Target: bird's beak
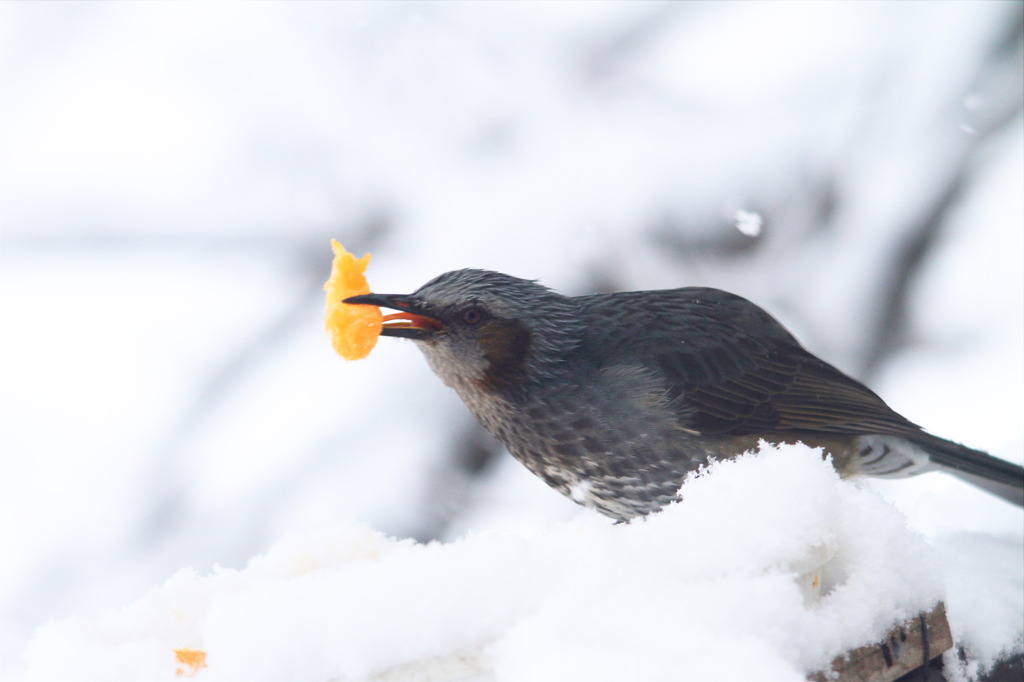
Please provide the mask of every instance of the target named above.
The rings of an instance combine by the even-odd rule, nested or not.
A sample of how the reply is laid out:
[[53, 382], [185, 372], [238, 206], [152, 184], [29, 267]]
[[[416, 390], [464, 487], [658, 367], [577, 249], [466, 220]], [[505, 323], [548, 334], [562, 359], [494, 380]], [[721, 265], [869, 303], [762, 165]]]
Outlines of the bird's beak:
[[402, 311], [397, 313], [385, 315], [381, 335], [421, 340], [429, 338], [444, 328], [443, 324], [434, 317], [424, 314], [422, 307], [413, 295], [371, 294], [348, 297], [341, 302], [348, 304], [371, 305]]

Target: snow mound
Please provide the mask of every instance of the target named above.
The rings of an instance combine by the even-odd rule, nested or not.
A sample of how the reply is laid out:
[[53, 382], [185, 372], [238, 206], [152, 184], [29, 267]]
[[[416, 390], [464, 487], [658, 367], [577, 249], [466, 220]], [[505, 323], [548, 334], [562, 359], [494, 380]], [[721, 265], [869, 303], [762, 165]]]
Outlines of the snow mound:
[[[344, 523], [314, 534], [287, 538], [240, 570], [218, 570], [204, 577], [185, 569], [132, 604], [94, 619], [69, 619], [39, 627], [28, 651], [26, 680], [178, 680], [174, 649], [191, 648], [206, 650], [208, 666], [194, 676], [203, 681], [418, 679], [559, 680], [685, 679], [716, 680], [801, 680], [846, 650], [881, 638], [890, 626], [946, 600], [956, 630], [956, 613], [970, 613], [955, 637], [987, 658], [980, 666], [1021, 647], [1021, 577], [1015, 561], [978, 566], [957, 557], [974, 543], [996, 540], [960, 535], [947, 547], [937, 547], [908, 528], [903, 516], [870, 487], [841, 480], [819, 451], [802, 446], [762, 446], [757, 453], [710, 465], [682, 486], [684, 501], [644, 520], [618, 526], [591, 512], [533, 535], [498, 532], [470, 535], [452, 543], [423, 545], [387, 537], [357, 523]], [[807, 575], [817, 575], [824, 582], [817, 592], [807, 588]], [[1010, 558], [1021, 546], [1014, 540], [1005, 549]]]

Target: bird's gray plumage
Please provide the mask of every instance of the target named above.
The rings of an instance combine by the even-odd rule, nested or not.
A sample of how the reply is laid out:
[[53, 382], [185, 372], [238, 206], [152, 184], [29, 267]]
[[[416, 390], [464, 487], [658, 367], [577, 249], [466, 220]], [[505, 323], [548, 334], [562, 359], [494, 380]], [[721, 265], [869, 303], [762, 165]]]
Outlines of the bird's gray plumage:
[[537, 283], [485, 270], [458, 270], [441, 275], [408, 296], [370, 294], [347, 301], [383, 305], [404, 312], [407, 319], [384, 329], [384, 334], [414, 338], [437, 375], [457, 392], [476, 417], [527, 467], [559, 491], [614, 518], [623, 520], [654, 511], [675, 499], [684, 477], [710, 459], [739, 455], [762, 439], [775, 443], [800, 441], [825, 448], [843, 475], [904, 476], [940, 469], [949, 471], [1019, 504], [1024, 504], [1024, 470], [1008, 462], [926, 433], [891, 409], [868, 388], [806, 351], [772, 316], [744, 298], [711, 288], [691, 288], [566, 297]]

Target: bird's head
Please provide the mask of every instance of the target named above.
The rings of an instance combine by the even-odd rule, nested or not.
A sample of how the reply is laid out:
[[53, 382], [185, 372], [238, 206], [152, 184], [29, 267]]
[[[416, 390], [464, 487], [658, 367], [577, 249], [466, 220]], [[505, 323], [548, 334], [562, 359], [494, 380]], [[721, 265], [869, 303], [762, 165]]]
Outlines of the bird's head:
[[574, 346], [581, 334], [573, 300], [558, 294], [535, 282], [491, 271], [465, 269], [442, 274], [408, 295], [368, 294], [345, 299], [345, 303], [374, 305], [399, 311], [385, 316], [382, 335], [412, 339], [420, 346], [434, 371], [448, 384], [458, 389], [469, 384], [495, 391], [533, 376], [541, 375]]

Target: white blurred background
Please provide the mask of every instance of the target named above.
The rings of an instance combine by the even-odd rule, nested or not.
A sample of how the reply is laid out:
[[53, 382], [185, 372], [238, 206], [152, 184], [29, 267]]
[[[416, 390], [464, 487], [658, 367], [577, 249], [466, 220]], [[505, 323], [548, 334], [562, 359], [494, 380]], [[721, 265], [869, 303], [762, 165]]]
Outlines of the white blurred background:
[[[1020, 463], [1024, 444], [1024, 142], [1021, 3], [972, 1], [911, 3], [491, 2], [201, 3], [2, 3], [0, 17], [0, 667], [11, 673], [33, 628], [45, 620], [124, 604], [183, 567], [239, 566], [283, 535], [353, 517], [394, 535], [447, 540], [470, 530], [547, 523], [577, 512], [494, 445], [408, 343], [386, 338], [368, 360], [348, 364], [333, 355], [320, 321], [333, 236], [357, 253], [372, 252], [371, 287], [385, 293], [408, 292], [443, 270], [479, 266], [539, 280], [567, 293], [696, 285], [720, 286], [754, 299], [784, 321], [810, 349], [873, 386], [895, 409], [929, 429]], [[944, 477], [880, 485], [924, 533], [973, 528], [1020, 534], [1017, 511]], [[745, 235], [738, 211], [760, 216], [761, 233]]]

